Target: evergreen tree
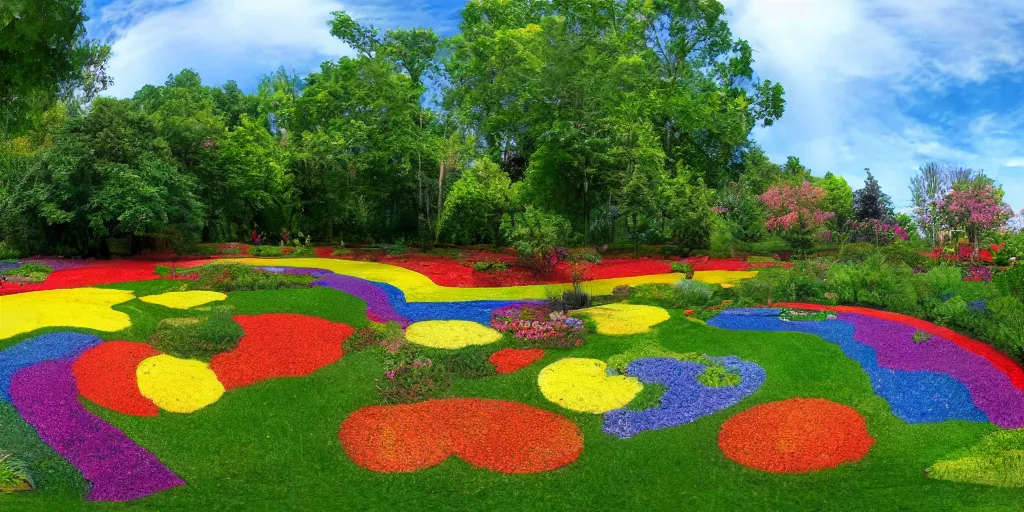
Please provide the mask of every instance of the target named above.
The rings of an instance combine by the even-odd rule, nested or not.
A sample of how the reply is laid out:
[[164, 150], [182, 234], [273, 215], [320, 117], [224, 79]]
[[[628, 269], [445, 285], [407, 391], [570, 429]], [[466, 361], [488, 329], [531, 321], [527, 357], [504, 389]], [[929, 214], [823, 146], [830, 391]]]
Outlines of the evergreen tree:
[[887, 222], [894, 218], [894, 212], [891, 200], [887, 194], [883, 193], [879, 184], [868, 169], [864, 169], [868, 172], [864, 188], [857, 190], [854, 194], [853, 206], [855, 219], [859, 221], [872, 220], [877, 220]]

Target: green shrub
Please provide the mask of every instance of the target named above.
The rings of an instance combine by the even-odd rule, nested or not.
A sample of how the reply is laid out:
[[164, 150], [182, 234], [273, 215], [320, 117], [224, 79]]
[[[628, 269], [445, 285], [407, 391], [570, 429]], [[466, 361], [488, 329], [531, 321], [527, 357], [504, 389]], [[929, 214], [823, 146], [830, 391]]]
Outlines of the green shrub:
[[962, 270], [958, 267], [947, 265], [940, 265], [923, 274], [919, 274], [917, 278], [924, 286], [923, 292], [935, 297], [949, 298], [958, 294], [962, 287], [963, 283], [963, 275]]
[[499, 271], [508, 269], [508, 265], [502, 262], [484, 261], [474, 262], [473, 266], [474, 270], [484, 272]]
[[997, 274], [993, 278], [993, 282], [1000, 293], [1015, 297], [1020, 300], [1024, 300], [1024, 264], [1019, 264]]
[[284, 250], [283, 246], [263, 245], [258, 245], [252, 246], [248, 249], [248, 256], [261, 257], [282, 256]]
[[958, 295], [943, 302], [933, 309], [933, 314], [937, 322], [943, 325], [949, 325], [957, 323], [961, 316], [967, 315], [969, 311], [967, 302]]
[[390, 404], [419, 402], [426, 399], [439, 397], [443, 395], [451, 388], [452, 377], [444, 366], [411, 350], [401, 350], [384, 362], [385, 372], [383, 378], [379, 380], [377, 386], [384, 402]]
[[12, 260], [17, 259], [21, 256], [19, 251], [15, 248], [5, 242], [0, 241], [0, 260]]
[[19, 276], [27, 279], [33, 282], [40, 282], [45, 281], [49, 274], [53, 272], [53, 268], [42, 264], [31, 262], [21, 264], [17, 267], [7, 270], [7, 275], [12, 276]]
[[1015, 297], [1002, 297], [991, 301], [987, 305], [992, 318], [984, 324], [988, 326], [988, 332], [985, 338], [991, 341], [995, 345], [1019, 361], [1024, 361], [1024, 303]]
[[681, 280], [673, 286], [672, 303], [672, 307], [680, 309], [691, 308], [698, 309], [709, 305], [711, 297], [714, 293], [714, 288], [710, 285], [699, 281], [687, 280]]
[[34, 483], [28, 472], [28, 468], [26, 464], [8, 452], [0, 450], [0, 491], [10, 491], [21, 488], [27, 484], [31, 488], [35, 487]]
[[309, 275], [296, 275], [271, 272], [244, 264], [227, 263], [223, 264], [218, 263], [197, 267], [194, 271], [198, 276], [196, 280], [190, 284], [190, 288], [210, 290], [225, 292], [240, 291], [274, 290], [278, 289], [307, 287], [315, 278]]
[[851, 243], [843, 245], [840, 249], [838, 256], [839, 261], [856, 263], [864, 261], [877, 252], [875, 245], [867, 243]]
[[739, 385], [742, 380], [739, 374], [734, 373], [722, 364], [712, 361], [717, 364], [707, 364], [704, 372], [697, 377], [698, 382], [708, 387], [730, 387]]
[[1021, 455], [1024, 451], [1024, 432], [1018, 430], [996, 431], [987, 435], [977, 444], [967, 449], [956, 452], [929, 467], [926, 472], [926, 476], [933, 479], [999, 487], [1024, 488], [1024, 459]]
[[217, 354], [233, 350], [244, 333], [243, 329], [233, 320], [231, 308], [216, 308], [208, 318], [171, 318], [161, 321], [151, 339], [152, 346], [162, 352], [181, 358], [207, 360]]
[[470, 348], [444, 353], [434, 358], [437, 363], [441, 365], [453, 376], [464, 378], [479, 378], [496, 375], [496, 368], [489, 360], [492, 349], [486, 347], [475, 349]]
[[524, 212], [511, 216], [504, 216], [501, 223], [501, 229], [521, 259], [528, 264], [542, 271], [549, 272], [555, 262], [551, 257], [556, 249], [566, 244], [572, 231], [569, 221], [560, 215], [543, 211], [528, 204]]
[[886, 262], [893, 264], [903, 264], [913, 268], [928, 268], [934, 266], [935, 262], [928, 256], [922, 253], [916, 245], [911, 243], [896, 243], [889, 245], [880, 247], [878, 251], [885, 259]]
[[693, 267], [687, 263], [681, 262], [673, 262], [671, 266], [672, 268], [672, 272], [686, 274], [688, 278], [692, 278], [694, 271]]
[[345, 341], [345, 348], [350, 351], [357, 352], [376, 346], [383, 348], [388, 352], [394, 354], [398, 352], [406, 346], [406, 342], [402, 328], [397, 322], [388, 322], [383, 324], [372, 323], [366, 327], [358, 329]]

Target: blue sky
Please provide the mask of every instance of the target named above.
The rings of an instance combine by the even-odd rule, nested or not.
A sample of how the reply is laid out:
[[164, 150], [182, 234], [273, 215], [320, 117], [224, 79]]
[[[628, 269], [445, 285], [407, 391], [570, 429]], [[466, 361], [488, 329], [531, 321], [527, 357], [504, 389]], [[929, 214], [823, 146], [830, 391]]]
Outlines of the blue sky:
[[[909, 206], [908, 182], [917, 167], [930, 159], [983, 169], [1005, 186], [1007, 201], [1017, 210], [1024, 208], [1024, 56], [1024, 8], [1019, 0], [724, 0], [734, 34], [749, 41], [755, 49], [755, 69], [762, 77], [781, 82], [787, 90], [787, 112], [772, 128], [755, 130], [755, 137], [777, 163], [794, 154], [818, 175], [831, 171], [846, 177], [856, 189], [862, 185], [865, 167], [870, 168], [901, 210]], [[347, 54], [349, 49], [328, 34], [329, 11], [343, 9], [382, 28], [428, 26], [443, 34], [455, 32], [462, 0], [101, 0], [87, 3], [89, 36], [112, 40], [114, 53], [109, 69], [116, 82], [109, 94], [128, 97], [146, 83], [162, 84], [167, 75], [187, 67], [196, 69], [208, 84], [220, 84], [231, 78], [250, 91], [260, 77], [282, 65], [304, 74], [317, 68], [320, 62]]]

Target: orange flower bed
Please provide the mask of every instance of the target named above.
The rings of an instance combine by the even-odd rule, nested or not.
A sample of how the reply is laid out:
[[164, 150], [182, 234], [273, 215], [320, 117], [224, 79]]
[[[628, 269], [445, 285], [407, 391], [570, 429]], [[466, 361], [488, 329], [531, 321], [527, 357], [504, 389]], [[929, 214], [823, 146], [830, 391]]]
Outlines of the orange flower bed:
[[340, 425], [339, 438], [347, 455], [360, 466], [376, 472], [412, 472], [432, 467], [455, 455], [473, 466], [503, 473], [524, 474], [550, 471], [573, 463], [583, 451], [583, 434], [573, 422], [557, 414], [519, 403], [499, 400], [463, 398], [454, 398], [403, 405], [365, 407], [353, 413]]
[[723, 424], [718, 439], [720, 448], [729, 459], [748, 467], [772, 473], [806, 473], [835, 467], [843, 463], [858, 461], [868, 453], [876, 440], [868, 434], [865, 420], [857, 411], [849, 407], [819, 398], [795, 398], [759, 405], [733, 416]]
[[498, 374], [506, 374], [513, 373], [521, 369], [526, 367], [540, 359], [545, 355], [545, 350], [537, 348], [529, 349], [522, 349], [506, 348], [494, 353], [489, 357], [489, 361], [494, 365]]
[[233, 389], [273, 378], [306, 376], [325, 366], [337, 361], [343, 356], [342, 343], [355, 332], [352, 327], [320, 318], [298, 314], [265, 314], [253, 316], [238, 315], [233, 318], [246, 332], [234, 351], [213, 356], [209, 365], [226, 389]]
[[142, 417], [153, 417], [158, 415], [158, 408], [151, 400], [142, 395], [139, 389], [136, 369], [142, 361], [161, 353], [147, 344], [124, 341], [112, 341], [100, 344], [84, 352], [73, 364], [72, 371], [80, 394], [89, 400], [103, 407], [123, 414]]

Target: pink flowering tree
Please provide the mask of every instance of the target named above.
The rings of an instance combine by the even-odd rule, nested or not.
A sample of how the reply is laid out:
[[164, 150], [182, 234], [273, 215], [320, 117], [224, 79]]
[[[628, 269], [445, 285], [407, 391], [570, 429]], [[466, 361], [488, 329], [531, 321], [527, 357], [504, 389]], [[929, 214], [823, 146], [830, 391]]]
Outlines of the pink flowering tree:
[[814, 234], [829, 220], [835, 216], [834, 212], [824, 211], [822, 207], [826, 196], [825, 190], [806, 181], [799, 185], [780, 185], [772, 188], [759, 197], [769, 210], [769, 217], [766, 222], [767, 230], [780, 234], [797, 252], [805, 252], [812, 247]]
[[979, 254], [980, 239], [985, 231], [1001, 227], [1013, 216], [1013, 211], [1006, 203], [1002, 202], [1003, 191], [989, 183], [964, 182], [954, 186], [937, 205], [938, 212], [947, 227], [952, 230], [963, 230], [972, 246], [974, 257]]

